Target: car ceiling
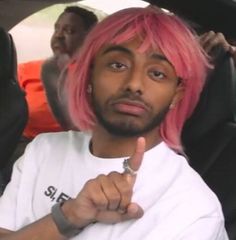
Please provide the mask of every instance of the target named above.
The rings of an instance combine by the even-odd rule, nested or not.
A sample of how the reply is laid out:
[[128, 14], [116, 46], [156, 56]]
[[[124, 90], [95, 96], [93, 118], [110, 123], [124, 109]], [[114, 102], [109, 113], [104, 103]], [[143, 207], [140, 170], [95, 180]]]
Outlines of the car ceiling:
[[[236, 39], [236, 28], [233, 26], [236, 22], [236, 0], [148, 0], [146, 1], [159, 6], [170, 10], [177, 14], [186, 18], [202, 26], [207, 30], [213, 30], [219, 32], [223, 32], [227, 37], [231, 38]], [[60, 3], [67, 3], [74, 2], [74, 0], [6, 0], [0, 0], [0, 25], [7, 30], [11, 29], [15, 25], [22, 20], [33, 13], [38, 11], [53, 4]]]
[[58, 3], [66, 3], [75, 2], [75, 0], [0, 0], [0, 25], [5, 28], [3, 29], [9, 30], [22, 20], [27, 17], [36, 12], [42, 9]]
[[223, 32], [227, 37], [231, 38], [236, 39], [236, 27], [234, 26], [236, 22], [236, 0], [152, 0], [148, 2], [168, 9], [176, 13], [181, 16], [185, 17], [185, 18], [197, 23], [207, 30], [213, 30], [217, 32]]

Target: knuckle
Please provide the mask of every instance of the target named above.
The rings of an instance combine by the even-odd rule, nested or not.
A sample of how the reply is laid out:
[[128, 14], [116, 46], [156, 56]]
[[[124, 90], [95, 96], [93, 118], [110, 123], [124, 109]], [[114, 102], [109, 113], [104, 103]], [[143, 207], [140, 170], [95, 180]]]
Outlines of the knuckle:
[[96, 177], [96, 178], [98, 181], [102, 181], [103, 180], [107, 177], [105, 174], [101, 174]]
[[212, 29], [211, 31], [209, 31], [210, 36], [211, 35], [215, 35], [215, 33]]
[[222, 34], [224, 33], [219, 32], [215, 34], [217, 35], [216, 36], [220, 38], [221, 39], [225, 39], [224, 35]]
[[109, 173], [108, 176], [109, 177], [113, 179], [120, 175], [121, 174], [115, 171], [113, 171]]
[[91, 179], [87, 181], [84, 186], [87, 188], [89, 188], [95, 184], [95, 180], [93, 179]]
[[83, 189], [91, 195], [93, 195], [94, 192], [97, 192], [98, 188], [99, 190], [97, 182], [96, 183], [95, 179], [91, 179], [87, 181], [84, 186]]

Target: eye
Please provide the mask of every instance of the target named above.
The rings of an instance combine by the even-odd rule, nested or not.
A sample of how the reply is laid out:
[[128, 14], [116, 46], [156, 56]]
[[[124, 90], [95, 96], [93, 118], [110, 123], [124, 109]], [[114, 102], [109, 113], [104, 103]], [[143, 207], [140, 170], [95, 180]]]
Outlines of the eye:
[[66, 28], [65, 31], [65, 33], [70, 35], [73, 34], [74, 34], [75, 30], [71, 28]]
[[158, 70], [150, 70], [148, 73], [148, 74], [152, 80], [157, 81], [165, 79], [167, 77], [166, 74], [165, 74], [162, 72]]
[[114, 71], [122, 71], [126, 69], [128, 67], [126, 65], [120, 62], [115, 61], [117, 62], [112, 62], [108, 64], [108, 67]]
[[54, 27], [54, 31], [55, 33], [59, 31], [60, 29], [58, 25], [55, 25]]

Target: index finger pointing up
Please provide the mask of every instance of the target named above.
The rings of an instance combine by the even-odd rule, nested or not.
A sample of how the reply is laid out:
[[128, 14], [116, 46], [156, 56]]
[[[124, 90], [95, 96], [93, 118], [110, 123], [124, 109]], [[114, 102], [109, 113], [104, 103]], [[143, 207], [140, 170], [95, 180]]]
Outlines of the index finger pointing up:
[[138, 171], [139, 167], [140, 168], [143, 158], [145, 150], [146, 142], [144, 137], [139, 137], [137, 140], [135, 150], [133, 154], [133, 156], [132, 154], [128, 160], [127, 158], [127, 164], [129, 168], [133, 171]]

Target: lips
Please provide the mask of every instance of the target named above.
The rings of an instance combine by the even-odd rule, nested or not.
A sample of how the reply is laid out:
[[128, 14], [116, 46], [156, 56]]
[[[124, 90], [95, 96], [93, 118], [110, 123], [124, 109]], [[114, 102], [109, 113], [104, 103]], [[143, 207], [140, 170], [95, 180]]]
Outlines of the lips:
[[64, 45], [60, 44], [55, 44], [51, 47], [54, 49], [65, 49]]
[[52, 45], [52, 49], [55, 50], [60, 50], [65, 51], [66, 48], [64, 43], [62, 42], [56, 41], [58, 42], [53, 42]]
[[112, 104], [115, 110], [120, 113], [128, 115], [136, 116], [140, 116], [144, 114], [148, 111], [148, 107], [143, 103], [139, 101], [127, 100], [118, 100], [120, 101], [116, 101]]

